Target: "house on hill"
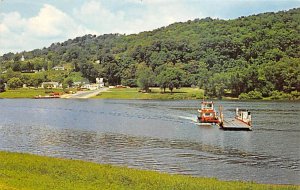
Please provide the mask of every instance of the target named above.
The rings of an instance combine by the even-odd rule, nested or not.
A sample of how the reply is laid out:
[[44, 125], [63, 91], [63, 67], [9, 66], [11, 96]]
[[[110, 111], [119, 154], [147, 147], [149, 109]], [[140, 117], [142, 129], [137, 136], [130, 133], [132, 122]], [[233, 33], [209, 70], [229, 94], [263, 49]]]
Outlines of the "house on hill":
[[44, 82], [41, 84], [41, 88], [62, 88], [62, 84], [60, 84], [57, 82]]
[[82, 89], [95, 90], [100, 89], [99, 84], [85, 84], [81, 86]]
[[96, 78], [96, 84], [98, 84], [100, 88], [104, 87], [104, 85], [103, 78]]
[[84, 89], [92, 90], [96, 90], [101, 88], [105, 86], [104, 85], [103, 78], [96, 78], [96, 83], [88, 84], [89, 83], [82, 84], [81, 88]]
[[56, 71], [60, 70], [64, 71], [62, 70], [65, 70], [64, 66], [56, 66], [52, 68], [52, 70], [56, 70]]

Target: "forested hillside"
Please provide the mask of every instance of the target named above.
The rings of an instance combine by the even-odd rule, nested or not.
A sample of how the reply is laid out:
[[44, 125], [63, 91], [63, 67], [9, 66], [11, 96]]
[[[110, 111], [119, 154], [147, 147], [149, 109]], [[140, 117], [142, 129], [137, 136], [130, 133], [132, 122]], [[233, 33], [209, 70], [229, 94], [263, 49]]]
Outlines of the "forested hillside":
[[[99, 36], [89, 35], [68, 40], [62, 43], [53, 43], [50, 47], [16, 54], [10, 53], [0, 56], [1, 70], [1, 77], [5, 83], [11, 77], [21, 77], [22, 82], [26, 83], [28, 79], [22, 79], [22, 74], [15, 76], [18, 72], [32, 70], [50, 70], [55, 66], [69, 66], [72, 72], [81, 72], [83, 77], [93, 81], [97, 77], [102, 77], [111, 85], [121, 84], [132, 86], [140, 85], [145, 87], [143, 78], [151, 79], [147, 85], [153, 85], [168, 88], [193, 85], [205, 89], [207, 96], [221, 97], [227, 95], [244, 98], [258, 98], [270, 96], [274, 97], [289, 94], [299, 98], [300, 84], [300, 8], [274, 13], [267, 13], [230, 20], [223, 20], [207, 18], [180, 23], [176, 23], [152, 31], [131, 35], [109, 34]], [[41, 76], [39, 81], [54, 80], [46, 76]], [[20, 61], [23, 54], [25, 61]], [[60, 80], [69, 77], [64, 75]]]

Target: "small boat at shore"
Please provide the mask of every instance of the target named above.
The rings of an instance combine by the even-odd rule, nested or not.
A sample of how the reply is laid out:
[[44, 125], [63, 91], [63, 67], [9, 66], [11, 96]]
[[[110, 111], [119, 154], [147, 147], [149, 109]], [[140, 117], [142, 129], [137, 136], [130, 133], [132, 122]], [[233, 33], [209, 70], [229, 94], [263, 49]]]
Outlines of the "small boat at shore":
[[214, 108], [214, 103], [211, 101], [202, 101], [201, 104], [201, 109], [198, 109], [199, 115], [198, 117], [198, 121], [200, 125], [209, 126], [220, 123], [220, 120], [217, 114], [217, 113]]
[[47, 99], [60, 98], [60, 95], [53, 94], [55, 95], [48, 95], [44, 96], [38, 95], [39, 96], [34, 96], [34, 99]]
[[51, 94], [43, 96], [41, 95], [35, 96], [32, 98], [37, 99], [47, 99], [60, 98], [61, 93], [59, 92], [52, 92], [54, 93], [49, 93]]

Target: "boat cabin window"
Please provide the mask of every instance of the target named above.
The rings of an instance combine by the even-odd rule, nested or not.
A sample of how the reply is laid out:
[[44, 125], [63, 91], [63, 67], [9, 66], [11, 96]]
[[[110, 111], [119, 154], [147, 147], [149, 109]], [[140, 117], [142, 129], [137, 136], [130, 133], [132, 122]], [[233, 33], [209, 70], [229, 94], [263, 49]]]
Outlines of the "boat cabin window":
[[213, 114], [211, 113], [205, 113], [204, 116], [207, 117], [213, 116]]
[[212, 109], [213, 105], [210, 103], [206, 104], [204, 104], [203, 107], [205, 109]]

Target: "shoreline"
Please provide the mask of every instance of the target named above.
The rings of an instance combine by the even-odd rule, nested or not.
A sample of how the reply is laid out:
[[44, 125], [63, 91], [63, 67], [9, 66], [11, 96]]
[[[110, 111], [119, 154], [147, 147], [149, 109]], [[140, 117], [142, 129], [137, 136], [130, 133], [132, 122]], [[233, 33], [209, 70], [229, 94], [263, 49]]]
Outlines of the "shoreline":
[[0, 190], [3, 186], [8, 189], [57, 189], [145, 189], [254, 189], [299, 189], [300, 185], [280, 184], [264, 184], [247, 181], [222, 181], [215, 178], [197, 177], [182, 175], [162, 173], [148, 170], [141, 170], [106, 164], [101, 164], [79, 160], [41, 156], [32, 154], [0, 151], [0, 166], [1, 170], [0, 181]]
[[[112, 99], [135, 100], [203, 100], [204, 91], [202, 89], [194, 88], [186, 88], [176, 89], [172, 94], [171, 92], [161, 93], [161, 90], [158, 88], [151, 88], [153, 92], [147, 93], [138, 92], [138, 88], [119, 88], [121, 89], [115, 88], [111, 89], [107, 88], [100, 88], [102, 89], [91, 91], [80, 91], [75, 94], [65, 94], [61, 95], [60, 99]], [[0, 93], [0, 99], [32, 99], [36, 96], [41, 95], [43, 96], [46, 95], [45, 91], [42, 89], [19, 89], [15, 90], [11, 90], [4, 92]], [[221, 99], [215, 98], [206, 98], [211, 100], [230, 101], [250, 101], [248, 102], [255, 101], [274, 101], [299, 102], [300, 99], [296, 99], [292, 100], [288, 99], [272, 99], [268, 97], [260, 99], [241, 99], [234, 97], [225, 96]], [[61, 89], [53, 89], [55, 90], [61, 91]]]

